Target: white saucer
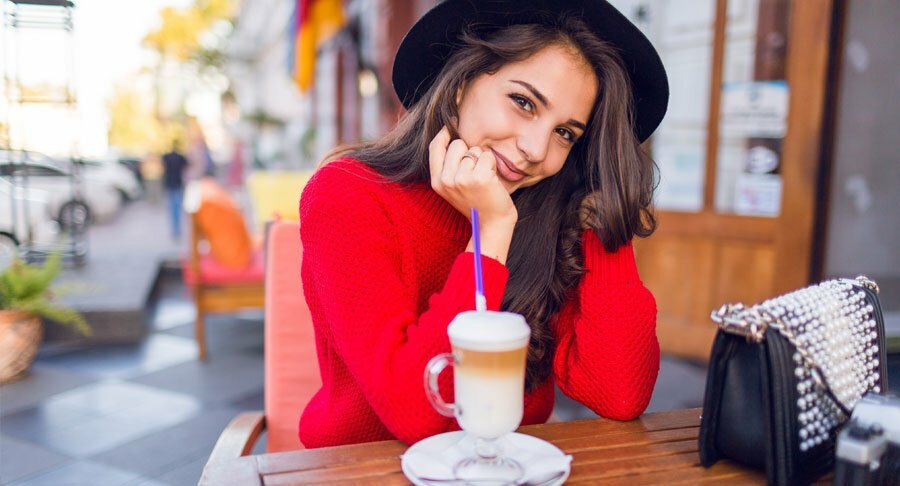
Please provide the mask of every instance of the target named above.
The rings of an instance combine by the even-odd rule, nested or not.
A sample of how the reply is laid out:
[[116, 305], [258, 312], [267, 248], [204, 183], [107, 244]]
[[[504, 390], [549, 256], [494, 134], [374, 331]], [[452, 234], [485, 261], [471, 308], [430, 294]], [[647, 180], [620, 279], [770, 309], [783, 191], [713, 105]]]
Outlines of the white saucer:
[[[460, 460], [474, 455], [474, 439], [461, 430], [436, 435], [422, 440], [411, 446], [403, 455], [401, 459], [402, 471], [411, 482], [418, 486], [430, 486], [430, 484], [420, 480], [419, 477], [427, 477], [453, 480], [453, 468]], [[556, 486], [564, 483], [571, 471], [571, 458], [551, 443], [535, 437], [518, 433], [511, 433], [500, 439], [503, 454], [517, 461], [526, 469], [524, 477], [535, 476], [551, 470], [565, 470], [564, 475], [547, 486]]]

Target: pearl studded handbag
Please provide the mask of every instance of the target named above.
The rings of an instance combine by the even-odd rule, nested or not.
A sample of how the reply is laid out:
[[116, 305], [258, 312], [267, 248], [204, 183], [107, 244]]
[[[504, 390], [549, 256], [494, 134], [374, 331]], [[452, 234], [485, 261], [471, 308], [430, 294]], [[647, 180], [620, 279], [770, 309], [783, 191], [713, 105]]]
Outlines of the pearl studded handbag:
[[868, 391], [887, 391], [884, 327], [876, 283], [863, 276], [852, 279], [829, 280], [747, 307], [742, 304], [726, 304], [710, 315], [719, 328], [710, 357], [699, 439], [701, 463], [707, 468], [720, 459], [727, 459], [765, 470], [769, 484], [807, 484], [832, 469], [836, 434], [849, 417], [856, 402]]

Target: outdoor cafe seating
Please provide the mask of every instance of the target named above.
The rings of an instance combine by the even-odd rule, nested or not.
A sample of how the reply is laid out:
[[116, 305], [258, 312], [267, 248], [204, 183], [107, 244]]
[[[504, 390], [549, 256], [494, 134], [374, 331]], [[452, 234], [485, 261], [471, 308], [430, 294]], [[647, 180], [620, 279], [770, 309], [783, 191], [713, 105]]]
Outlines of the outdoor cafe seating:
[[[266, 299], [264, 292], [265, 249], [261, 238], [254, 236], [265, 231], [265, 224], [273, 219], [296, 222], [297, 188], [302, 188], [311, 176], [312, 171], [283, 171], [279, 172], [254, 172], [247, 179], [250, 215], [257, 223], [249, 225], [240, 204], [226, 189], [209, 178], [190, 184], [186, 190], [184, 207], [190, 218], [190, 250], [182, 262], [183, 277], [192, 294], [196, 310], [195, 329], [199, 359], [206, 359], [208, 353], [205, 336], [205, 315], [209, 313], [228, 313], [250, 308], [263, 309]], [[299, 238], [291, 251], [296, 252], [299, 244]], [[298, 269], [296, 289], [300, 289]]]
[[216, 312], [233, 312], [247, 308], [264, 308], [264, 291], [263, 278], [264, 272], [263, 249], [253, 241], [240, 209], [226, 190], [212, 180], [206, 179], [189, 184], [185, 194], [185, 209], [190, 218], [190, 253], [182, 262], [183, 278], [191, 293], [196, 307], [195, 330], [199, 359], [206, 359], [207, 353], [205, 334], [205, 314]]
[[209, 464], [249, 454], [265, 429], [266, 451], [275, 452], [302, 449], [297, 433], [298, 411], [303, 409], [321, 384], [316, 357], [315, 342], [309, 309], [302, 297], [302, 285], [300, 277], [301, 249], [298, 223], [294, 221], [273, 221], [267, 226], [265, 250], [267, 271], [265, 278], [264, 360], [265, 374], [265, 411], [245, 412], [234, 418], [220, 437], [209, 459]]
[[[397, 440], [304, 451], [297, 437], [298, 414], [320, 386], [313, 331], [309, 310], [303, 300], [299, 268], [301, 257], [298, 222], [275, 221], [268, 227], [266, 243], [265, 316], [265, 410], [240, 413], [222, 432], [207, 462], [200, 484], [318, 484], [334, 482], [346, 484], [372, 483], [387, 484], [409, 484], [400, 467], [400, 456], [408, 447]], [[636, 421], [624, 422], [596, 419], [522, 427], [519, 431], [548, 441], [575, 457], [568, 481], [640, 484], [669, 481], [676, 478], [686, 481], [765, 482], [765, 474], [724, 460], [707, 470], [699, 465], [697, 438], [699, 429], [700, 408], [644, 415]], [[267, 454], [250, 455], [264, 430]]]
[[[411, 448], [397, 440], [304, 450], [297, 433], [299, 414], [321, 385], [310, 312], [302, 298], [303, 290], [300, 272], [302, 253], [298, 222], [277, 220], [266, 225], [264, 297], [265, 317], [265, 385], [264, 410], [241, 413], [232, 420], [220, 436], [205, 466], [200, 484], [287, 484], [358, 483], [408, 484], [410, 476], [401, 459]], [[585, 483], [620, 484], [696, 483], [761, 484], [771, 480], [766, 471], [722, 455], [710, 463], [703, 455], [709, 456], [709, 445], [704, 446], [704, 427], [700, 422], [706, 408], [688, 408], [641, 415], [637, 420], [622, 422], [602, 418], [524, 426], [516, 431], [543, 441], [574, 458], [563, 476], [535, 484]], [[817, 473], [810, 477], [822, 484], [831, 483], [833, 475]], [[264, 454], [252, 454], [264, 438], [266, 445]]]

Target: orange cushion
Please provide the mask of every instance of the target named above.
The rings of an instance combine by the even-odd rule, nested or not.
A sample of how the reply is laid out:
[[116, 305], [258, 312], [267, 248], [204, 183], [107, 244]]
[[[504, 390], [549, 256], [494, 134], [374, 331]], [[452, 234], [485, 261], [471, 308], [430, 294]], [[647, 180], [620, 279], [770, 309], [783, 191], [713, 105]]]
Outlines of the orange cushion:
[[298, 425], [301, 412], [321, 386], [312, 320], [304, 298], [300, 270], [302, 250], [298, 222], [275, 221], [268, 231], [266, 257], [268, 270], [265, 277], [265, 410], [267, 429], [267, 452], [276, 452], [303, 449], [298, 437]]
[[246, 268], [251, 262], [253, 246], [251, 237], [247, 229], [241, 210], [228, 192], [211, 178], [206, 178], [199, 182], [200, 192], [200, 204], [196, 215], [201, 232], [209, 244], [212, 257], [222, 266], [233, 268]]

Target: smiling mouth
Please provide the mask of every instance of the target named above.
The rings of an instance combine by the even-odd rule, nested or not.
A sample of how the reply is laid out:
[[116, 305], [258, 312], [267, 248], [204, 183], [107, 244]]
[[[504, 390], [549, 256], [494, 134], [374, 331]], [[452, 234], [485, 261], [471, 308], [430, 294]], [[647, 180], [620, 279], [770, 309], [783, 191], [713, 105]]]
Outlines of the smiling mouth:
[[511, 182], [517, 182], [529, 175], [518, 168], [508, 159], [492, 148], [491, 150], [498, 162], [497, 168], [500, 175]]

